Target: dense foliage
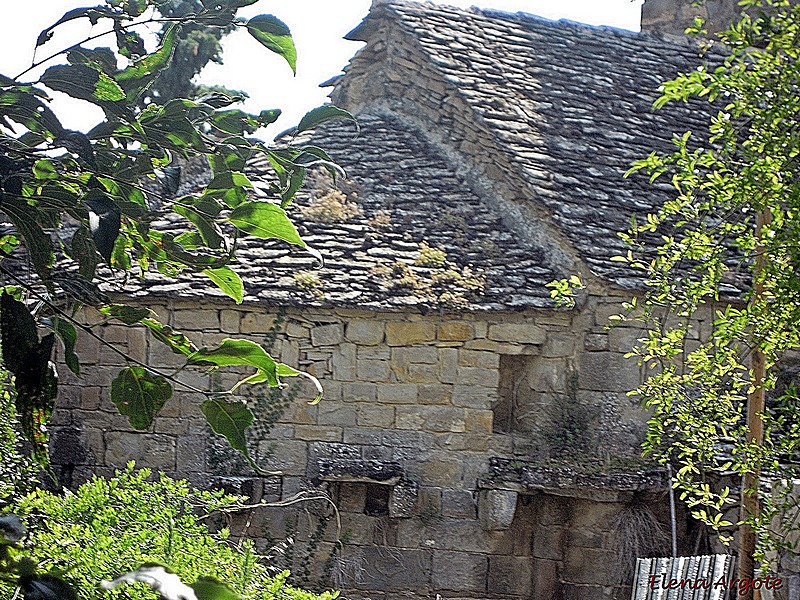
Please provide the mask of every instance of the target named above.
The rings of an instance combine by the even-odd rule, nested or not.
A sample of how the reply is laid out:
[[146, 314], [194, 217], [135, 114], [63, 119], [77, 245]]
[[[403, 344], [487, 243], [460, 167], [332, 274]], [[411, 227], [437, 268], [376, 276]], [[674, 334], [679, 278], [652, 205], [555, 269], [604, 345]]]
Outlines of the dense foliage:
[[[278, 109], [249, 114], [231, 106], [242, 98], [219, 92], [197, 99], [169, 98], [157, 77], [175, 67], [175, 53], [190, 37], [210, 28], [216, 34], [240, 27], [295, 69], [296, 51], [287, 27], [271, 14], [237, 20], [237, 10], [258, 0], [204, 0], [188, 4], [165, 0], [106, 0], [105, 5], [73, 9], [39, 35], [35, 46], [47, 48], [54, 29], [66, 22], [84, 18], [99, 30], [84, 41], [55, 52], [15, 77], [0, 75], [0, 204], [6, 226], [0, 239], [0, 279], [5, 287], [0, 308], [0, 323], [6, 368], [14, 375], [17, 409], [24, 433], [41, 463], [48, 457], [46, 427], [57, 393], [57, 380], [50, 360], [57, 338], [63, 344], [66, 365], [79, 377], [82, 371], [75, 350], [78, 335], [99, 336], [72, 316], [80, 303], [95, 307], [110, 320], [148, 329], [153, 339], [165, 344], [189, 364], [211, 367], [244, 367], [256, 370], [239, 384], [265, 383], [277, 387], [283, 378], [306, 374], [274, 361], [264, 348], [248, 340], [228, 339], [215, 348], [198, 348], [185, 336], [163, 324], [146, 308], [111, 304], [96, 282], [101, 278], [113, 286], [134, 271], [144, 278], [151, 271], [171, 278], [185, 271], [207, 278], [238, 303], [244, 298], [244, 284], [236, 272], [236, 246], [241, 237], [277, 238], [311, 252], [285, 213], [308, 168], [318, 165], [337, 173], [324, 150], [312, 146], [271, 148], [249, 135], [278, 118]], [[109, 350], [123, 355], [128, 364], [111, 385], [111, 399], [136, 429], [145, 429], [172, 394], [174, 385], [187, 387], [170, 374], [136, 361], [110, 344]], [[227, 438], [233, 446], [246, 454], [245, 431], [254, 417], [244, 404], [230, 398], [233, 390], [211, 393], [191, 388], [208, 396], [201, 408], [214, 430]], [[49, 90], [59, 91], [102, 108], [106, 119], [86, 134], [66, 129], [50, 107]], [[267, 189], [256, 190], [244, 172], [246, 161], [258, 154], [266, 156], [275, 174]], [[208, 162], [211, 181], [181, 194], [181, 161]], [[297, 127], [298, 133], [331, 118], [348, 117], [346, 112], [327, 105], [309, 113]], [[158, 46], [150, 50], [139, 31], [156, 23], [163, 26]], [[24, 79], [39, 66], [49, 65], [34, 82]], [[88, 47], [86, 41], [113, 41], [113, 47]], [[199, 60], [216, 57], [215, 50]], [[51, 331], [40, 338], [40, 327]]]
[[[785, 0], [748, 0], [741, 3], [749, 12], [719, 36], [727, 55], [664, 84], [657, 105], [706, 97], [710, 115], [708, 131], [676, 135], [674, 152], [650, 155], [633, 168], [672, 182], [675, 196], [624, 235], [632, 250], [623, 260], [643, 272], [648, 284], [646, 295], [633, 303], [628, 319], [644, 319], [650, 331], [635, 353], [650, 375], [636, 392], [652, 412], [645, 450], [676, 469], [676, 484], [695, 516], [719, 531], [732, 525], [725, 513], [738, 501], [729, 481], [743, 488], [740, 557], [744, 565], [751, 552], [744, 540], [755, 530], [759, 543], [754, 557], [762, 559], [770, 547], [796, 554], [792, 532], [797, 526], [797, 507], [791, 492], [785, 496], [770, 494], [769, 484], [780, 480], [797, 481], [800, 452], [800, 402], [795, 381], [799, 365], [790, 358], [800, 342], [800, 93], [800, 7]], [[766, 408], [758, 404], [764, 391], [767, 396]], [[698, 318], [707, 324], [698, 332]]]
[[[214, 581], [223, 580], [242, 600], [332, 600], [338, 594], [328, 593], [317, 595], [285, 585], [288, 572], [272, 576], [249, 541], [232, 542], [226, 529], [211, 533], [207, 525], [210, 515], [216, 512], [237, 510], [242, 500], [219, 492], [203, 492], [192, 489], [185, 481], [175, 481], [165, 476], [153, 481], [148, 470], [135, 471], [131, 465], [111, 479], [94, 478], [76, 490], [61, 496], [39, 490], [21, 499], [15, 509], [31, 533], [22, 543], [27, 559], [33, 560], [40, 569], [63, 574], [81, 600], [97, 598], [96, 588], [101, 580], [112, 580], [120, 574], [135, 570], [142, 564], [165, 564], [185, 582], [199, 582], [213, 587]], [[158, 595], [143, 585], [132, 585], [108, 591], [107, 598], [154, 599]], [[9, 598], [13, 596], [13, 585], [0, 580], [0, 597]], [[235, 596], [206, 596], [226, 600]]]

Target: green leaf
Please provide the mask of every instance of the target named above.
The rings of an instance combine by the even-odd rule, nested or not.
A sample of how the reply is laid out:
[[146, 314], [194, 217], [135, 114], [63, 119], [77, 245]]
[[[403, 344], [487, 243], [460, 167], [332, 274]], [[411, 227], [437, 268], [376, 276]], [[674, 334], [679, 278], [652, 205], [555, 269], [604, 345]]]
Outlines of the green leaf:
[[238, 274], [229, 267], [225, 266], [214, 269], [207, 269], [203, 271], [217, 286], [223, 292], [235, 300], [236, 304], [241, 304], [244, 296], [244, 289], [242, 281]]
[[247, 23], [247, 29], [250, 34], [265, 47], [283, 57], [287, 62], [295, 74], [296, 72], [296, 59], [297, 55], [295, 46], [289, 29], [282, 21], [271, 15], [262, 14], [252, 18]]
[[250, 201], [237, 206], [232, 212], [228, 220], [239, 229], [251, 235], [261, 238], [277, 238], [302, 247], [306, 245], [282, 208], [269, 202]]
[[177, 41], [177, 29], [174, 25], [163, 35], [160, 47], [154, 52], [144, 57], [115, 76], [117, 82], [125, 92], [126, 97], [128, 101], [134, 101], [155, 79], [162, 70], [167, 67], [174, 51]]
[[121, 87], [110, 77], [98, 69], [85, 64], [77, 64], [75, 65], [58, 65], [48, 68], [41, 77], [41, 82], [54, 90], [65, 93], [75, 98], [97, 103], [125, 100], [126, 96]]
[[153, 375], [140, 366], [124, 368], [112, 382], [110, 398], [122, 415], [128, 416], [131, 426], [138, 430], [144, 430], [151, 424], [154, 417], [172, 395], [172, 387], [164, 377]]
[[153, 318], [149, 317], [141, 320], [141, 324], [148, 328], [156, 339], [170, 348], [173, 353], [189, 357], [198, 350], [191, 341], [185, 334], [175, 331], [170, 327], [161, 323]]
[[78, 356], [75, 352], [75, 348], [77, 340], [77, 333], [75, 328], [70, 322], [63, 318], [55, 317], [52, 322], [53, 329], [61, 340], [64, 347], [64, 360], [69, 369], [77, 376], [80, 377], [80, 365]]
[[247, 447], [246, 431], [254, 421], [253, 413], [244, 403], [237, 401], [228, 402], [220, 399], [209, 399], [201, 404], [200, 409], [214, 432], [225, 437], [232, 448], [240, 452], [252, 463]]
[[112, 317], [122, 322], [126, 325], [133, 325], [139, 323], [144, 319], [153, 314], [151, 310], [146, 308], [129, 306], [122, 304], [115, 304], [102, 307], [98, 310], [103, 314]]
[[33, 132], [50, 137], [56, 137], [63, 134], [65, 130], [53, 111], [34, 93], [13, 88], [0, 92], [0, 114], [7, 119], [13, 120]]
[[195, 583], [188, 586], [193, 589], [198, 600], [241, 600], [240, 597], [224, 584], [211, 578], [199, 578]]
[[109, 8], [101, 6], [83, 7], [73, 9], [67, 12], [54, 24], [40, 32], [37, 38], [36, 47], [41, 46], [51, 39], [55, 28], [61, 24], [79, 18], [88, 17], [92, 25], [96, 25], [100, 18], [109, 18], [117, 20], [123, 17], [119, 13]]
[[273, 387], [279, 384], [276, 373], [276, 361], [258, 344], [248, 340], [226, 338], [217, 348], [211, 349], [203, 348], [192, 354], [189, 358], [189, 364], [221, 366], [252, 366], [267, 377], [266, 381]]
[[33, 169], [33, 173], [36, 178], [40, 180], [49, 180], [58, 179], [59, 175], [53, 163], [48, 159], [39, 159], [34, 164]]
[[48, 279], [55, 258], [52, 245], [51, 239], [37, 222], [37, 209], [20, 198], [4, 194], [2, 198], [2, 210], [13, 224], [17, 231], [22, 236], [30, 260], [37, 274], [43, 279]]
[[322, 400], [323, 394], [323, 388], [320, 381], [317, 378], [306, 372], [300, 371], [289, 366], [283, 363], [278, 363], [276, 369], [276, 373], [279, 379], [287, 377], [300, 377], [305, 378], [312, 382], [317, 390], [317, 395], [314, 400], [309, 403], [311, 404], [317, 404]]
[[296, 133], [300, 133], [318, 126], [326, 122], [344, 119], [349, 120], [357, 124], [355, 117], [347, 111], [331, 105], [326, 105], [314, 109], [308, 112], [301, 120], [297, 127]]
[[203, 241], [209, 248], [214, 249], [220, 248], [224, 244], [224, 239], [214, 221], [210, 216], [191, 206], [175, 203], [174, 208], [175, 212], [190, 221], [197, 229], [201, 236]]

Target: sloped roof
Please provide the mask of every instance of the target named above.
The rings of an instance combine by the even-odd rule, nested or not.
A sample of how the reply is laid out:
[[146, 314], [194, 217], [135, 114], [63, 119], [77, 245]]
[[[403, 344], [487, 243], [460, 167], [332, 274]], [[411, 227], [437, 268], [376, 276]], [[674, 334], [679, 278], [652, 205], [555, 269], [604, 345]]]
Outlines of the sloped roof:
[[[642, 175], [623, 181], [623, 175], [635, 160], [646, 157], [653, 149], [669, 149], [673, 133], [707, 130], [708, 105], [698, 101], [687, 105], [672, 104], [657, 112], [652, 109], [660, 84], [682, 72], [694, 70], [701, 61], [699, 45], [685, 38], [591, 26], [565, 21], [554, 22], [524, 13], [511, 14], [493, 10], [465, 9], [401, 0], [377, 2], [368, 18], [348, 37], [374, 44], [383, 20], [398, 25], [414, 40], [444, 81], [470, 107], [473, 117], [487, 134], [487, 141], [506, 154], [511, 164], [529, 185], [530, 201], [543, 205], [556, 228], [569, 239], [580, 259], [596, 274], [624, 287], [635, 287], [638, 282], [629, 279], [631, 273], [609, 259], [625, 250], [616, 233], [629, 227], [631, 214], [649, 212], [663, 200], [670, 186], [652, 187]], [[719, 60], [712, 49], [710, 60]]]
[[[543, 251], [520, 245], [496, 212], [467, 188], [452, 166], [425, 141], [422, 134], [389, 115], [358, 114], [360, 133], [357, 137], [351, 123], [318, 129], [311, 141], [327, 150], [333, 159], [346, 168], [346, 188], [355, 188], [349, 192], [360, 212], [339, 222], [324, 222], [304, 212], [313, 202], [311, 184], [299, 193], [289, 212], [305, 242], [324, 254], [324, 267], [307, 252], [280, 242], [247, 237], [240, 241], [235, 268], [245, 282], [247, 301], [300, 305], [308, 304], [390, 309], [411, 306], [431, 308], [441, 305], [432, 296], [419, 289], [444, 269], [415, 265], [422, 243], [443, 251], [460, 273], [470, 273], [486, 282], [484, 293], [475, 294], [459, 289], [458, 282], [449, 287], [467, 303], [445, 301], [443, 307], [483, 310], [550, 306], [549, 292], [543, 284], [557, 278], [557, 272], [543, 266]], [[205, 298], [219, 294], [203, 277], [181, 276], [176, 281], [148, 275], [148, 283], [133, 288], [133, 295], [180, 293], [181, 298]], [[387, 271], [399, 262], [410, 265], [418, 281], [398, 282], [396, 275]], [[256, 180], [267, 168], [261, 161], [250, 164], [250, 178]]]
[[[626, 250], [615, 233], [628, 227], [632, 213], [647, 213], [665, 198], [665, 187], [652, 187], [644, 177], [622, 178], [631, 163], [656, 147], [667, 148], [673, 133], [702, 128], [707, 107], [677, 106], [653, 113], [658, 84], [699, 63], [698, 46], [680, 39], [541, 19], [527, 14], [457, 8], [399, 0], [381, 1], [349, 38], [368, 42], [336, 83], [333, 99], [356, 114], [362, 133], [355, 138], [350, 124], [335, 125], [314, 133], [313, 143], [328, 149], [347, 171], [349, 185], [358, 190], [359, 213], [336, 223], [322, 223], [302, 211], [313, 201], [309, 191], [300, 192], [292, 216], [307, 242], [326, 255], [325, 267], [316, 270], [313, 258], [281, 245], [251, 239], [241, 245], [239, 266], [250, 301], [368, 307], [437, 306], [438, 297], [415, 290], [436, 275], [436, 270], [413, 264], [423, 243], [443, 250], [458, 273], [466, 267], [487, 281], [483, 295], [458, 291], [459, 281], [451, 283], [462, 308], [477, 310], [551, 306], [546, 283], [574, 272], [582, 264], [598, 277], [620, 287], [637, 287], [638, 278], [610, 258]], [[185, 278], [171, 284], [154, 282], [140, 293], [180, 292], [183, 297], [208, 297], [208, 282]], [[432, 89], [420, 84], [408, 95], [395, 84], [405, 69], [410, 81], [415, 71], [424, 68]], [[519, 188], [511, 199], [491, 177], [497, 172]], [[466, 151], [457, 123], [471, 129], [480, 142]], [[412, 283], [387, 270], [399, 263], [411, 265]], [[500, 164], [491, 172], [487, 164]], [[300, 279], [294, 273], [307, 269]]]

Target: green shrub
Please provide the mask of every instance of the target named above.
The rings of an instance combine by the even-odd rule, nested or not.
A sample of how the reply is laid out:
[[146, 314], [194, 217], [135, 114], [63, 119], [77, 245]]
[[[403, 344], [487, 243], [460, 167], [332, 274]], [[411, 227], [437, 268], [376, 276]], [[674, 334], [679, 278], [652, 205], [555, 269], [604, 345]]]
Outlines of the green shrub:
[[32, 460], [24, 453], [22, 439], [18, 432], [18, 425], [14, 403], [14, 396], [9, 383], [9, 374], [4, 370], [0, 368], [0, 509], [33, 490], [36, 483], [38, 469]]
[[[318, 595], [286, 586], [287, 571], [273, 578], [250, 541], [232, 542], [226, 529], [212, 534], [204, 521], [215, 511], [235, 508], [240, 499], [222, 493], [193, 490], [187, 482], [173, 480], [162, 474], [158, 480], [149, 481], [150, 473], [146, 468], [135, 472], [131, 463], [127, 469], [108, 480], [96, 477], [74, 492], [67, 491], [61, 496], [38, 490], [21, 499], [13, 511], [26, 521], [29, 533], [24, 545], [28, 555], [38, 563], [40, 572], [59, 570], [78, 591], [81, 600], [98, 598], [98, 583], [136, 569], [144, 563], [158, 563], [168, 566], [186, 582], [193, 582], [202, 577], [213, 577], [225, 583], [245, 600], [331, 600], [339, 595], [328, 592]], [[140, 584], [109, 591], [105, 597], [141, 600], [158, 598], [158, 594]], [[0, 582], [0, 598], [10, 598], [14, 594], [9, 584]]]

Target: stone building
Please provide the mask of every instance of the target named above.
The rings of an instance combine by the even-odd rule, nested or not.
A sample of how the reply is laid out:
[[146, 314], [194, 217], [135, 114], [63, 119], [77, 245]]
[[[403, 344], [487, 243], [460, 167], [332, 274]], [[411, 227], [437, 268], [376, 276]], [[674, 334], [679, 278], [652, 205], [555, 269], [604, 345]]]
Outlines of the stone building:
[[[348, 599], [622, 599], [630, 594], [623, 540], [633, 525], [650, 522], [649, 544], [632, 552], [662, 553], [667, 510], [664, 473], [639, 457], [646, 415], [626, 393], [640, 382], [639, 366], [623, 356], [642, 334], [636, 327], [605, 327], [640, 285], [638, 277], [610, 259], [626, 249], [615, 233], [627, 228], [632, 214], [645, 214], [669, 194], [669, 187], [650, 185], [644, 177], [622, 178], [633, 161], [669, 144], [674, 132], [703, 128], [703, 113], [697, 105], [651, 110], [660, 83], [700, 63], [698, 46], [683, 39], [544, 20], [530, 15], [379, 0], [350, 38], [366, 42], [341, 77], [331, 81], [333, 101], [358, 116], [359, 132], [347, 122], [315, 132], [313, 142], [329, 150], [348, 172], [337, 184], [315, 172], [292, 213], [306, 241], [326, 255], [323, 268], [310, 256], [278, 244], [244, 241], [238, 267], [246, 283], [246, 301], [237, 307], [199, 278], [129, 283], [126, 295], [147, 303], [164, 320], [208, 347], [232, 335], [267, 342], [282, 361], [307, 370], [323, 380], [325, 399], [312, 407], [310, 390], [289, 387], [281, 400], [260, 389], [247, 399], [270, 424], [251, 433], [252, 451], [272, 476], [257, 476], [221, 447], [207, 429], [192, 394], [175, 395], [147, 432], [134, 432], [108, 401], [108, 386], [119, 359], [82, 338], [81, 358], [95, 364], [79, 382], [64, 372], [65, 390], [56, 414], [57, 464], [66, 480], [80, 481], [93, 472], [107, 473], [130, 460], [205, 484], [212, 479], [258, 500], [283, 501], [304, 490], [327, 492], [339, 509], [334, 519], [325, 504], [295, 505], [248, 513], [233, 529], [266, 545], [292, 531], [296, 543], [287, 559], [300, 574], [332, 578]], [[106, 326], [104, 339], [123, 345], [132, 356], [165, 367], [177, 364], [174, 357], [140, 331]], [[578, 272], [589, 286], [572, 311], [553, 308], [547, 283]], [[205, 388], [223, 383], [199, 372], [183, 373], [188, 381]], [[679, 543], [693, 549], [696, 534], [682, 517]], [[286, 407], [281, 417], [272, 424], [269, 401]], [[695, 328], [699, 335], [710, 323], [699, 318]]]

